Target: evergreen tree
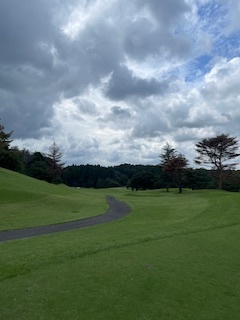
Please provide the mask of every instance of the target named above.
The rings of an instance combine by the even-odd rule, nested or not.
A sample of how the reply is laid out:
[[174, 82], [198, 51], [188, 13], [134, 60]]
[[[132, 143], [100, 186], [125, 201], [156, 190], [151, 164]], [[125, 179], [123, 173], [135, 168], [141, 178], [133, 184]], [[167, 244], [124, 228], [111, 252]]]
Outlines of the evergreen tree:
[[11, 136], [13, 132], [13, 131], [6, 133], [4, 127], [1, 123], [0, 125], [0, 166], [11, 170], [17, 171], [21, 171], [22, 166], [20, 156], [19, 150], [16, 148], [10, 148], [10, 144], [12, 141]]
[[58, 183], [62, 182], [60, 176], [61, 173], [64, 165], [65, 164], [61, 162], [62, 154], [59, 148], [55, 142], [55, 140], [52, 145], [49, 148], [49, 153], [47, 154], [49, 165], [51, 180], [52, 183]]
[[[167, 163], [175, 157], [177, 152], [175, 148], [173, 148], [169, 143], [165, 143], [167, 144], [163, 147], [163, 151], [161, 155], [160, 153], [160, 165], [163, 169]], [[169, 190], [172, 180], [173, 182], [173, 177], [172, 172], [165, 170], [162, 171], [162, 176], [163, 182], [166, 186], [167, 192], [169, 192]]]
[[0, 152], [4, 151], [5, 150], [9, 150], [9, 146], [12, 141], [10, 138], [13, 132], [13, 131], [7, 133], [3, 130], [5, 129], [3, 125], [0, 122]]

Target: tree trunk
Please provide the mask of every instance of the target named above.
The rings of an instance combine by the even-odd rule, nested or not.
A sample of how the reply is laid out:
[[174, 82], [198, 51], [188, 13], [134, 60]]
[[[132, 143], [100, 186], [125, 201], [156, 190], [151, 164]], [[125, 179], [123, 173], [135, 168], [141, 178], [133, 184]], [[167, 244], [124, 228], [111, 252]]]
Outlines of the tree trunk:
[[178, 179], [179, 193], [180, 195], [182, 192], [182, 177], [180, 171], [178, 174]]
[[219, 170], [219, 175], [218, 173], [219, 179], [219, 190], [222, 190], [223, 174], [223, 171], [221, 170]]

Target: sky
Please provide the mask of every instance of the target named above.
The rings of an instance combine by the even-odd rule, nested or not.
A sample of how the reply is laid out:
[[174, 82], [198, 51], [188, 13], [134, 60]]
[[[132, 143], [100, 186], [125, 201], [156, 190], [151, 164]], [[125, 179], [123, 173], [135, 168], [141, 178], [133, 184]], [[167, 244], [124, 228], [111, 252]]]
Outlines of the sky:
[[125, 163], [136, 164], [158, 164], [162, 148], [168, 143], [185, 156], [192, 166], [196, 157], [195, 144], [203, 139], [225, 133], [240, 139], [240, 0], [20, 0], [0, 0], [0, 114], [1, 122], [8, 131], [13, 130], [13, 147], [46, 153], [54, 141], [59, 147], [66, 165], [79, 164], [99, 164], [105, 166], [112, 166]]

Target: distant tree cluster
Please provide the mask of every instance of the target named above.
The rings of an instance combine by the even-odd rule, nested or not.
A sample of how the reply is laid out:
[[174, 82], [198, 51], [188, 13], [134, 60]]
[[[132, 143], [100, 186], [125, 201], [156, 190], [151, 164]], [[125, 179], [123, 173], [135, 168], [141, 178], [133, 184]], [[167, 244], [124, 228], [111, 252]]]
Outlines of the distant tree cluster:
[[[232, 161], [240, 155], [237, 151], [238, 149], [238, 142], [236, 138], [232, 137], [228, 134], [222, 134], [209, 138], [205, 138], [196, 143], [196, 149], [197, 155], [194, 162], [199, 165], [210, 165], [210, 170], [212, 177], [216, 179], [220, 191], [224, 187], [230, 189], [229, 184], [232, 185], [232, 190], [234, 189], [239, 190], [239, 174], [233, 172], [237, 164], [238, 163]], [[188, 161], [182, 154], [178, 154], [176, 150], [167, 143], [163, 149], [163, 153], [160, 155], [161, 161], [160, 166], [162, 164], [163, 170], [166, 174], [165, 178], [166, 182], [167, 192], [169, 189], [169, 182], [173, 179], [176, 183], [179, 189], [179, 193], [182, 193], [182, 187], [184, 182], [186, 183], [192, 182], [192, 187], [193, 189], [196, 179], [196, 174], [198, 171], [191, 169], [187, 169], [188, 165]]]
[[[154, 177], [154, 183], [159, 175], [159, 166], [151, 166], [123, 164], [118, 166], [108, 167], [103, 167], [99, 165], [88, 165], [76, 165], [68, 166], [63, 170], [62, 179], [64, 183], [70, 186], [77, 187], [100, 188], [125, 187], [127, 186], [134, 189], [138, 189], [137, 181], [145, 174], [149, 177]], [[150, 184], [149, 179], [144, 179], [147, 180], [145, 186], [144, 184], [144, 189], [150, 189]], [[139, 189], [143, 189], [142, 184], [143, 180], [141, 180], [141, 184], [139, 184]]]
[[0, 166], [12, 170], [25, 174], [38, 179], [47, 181], [51, 183], [63, 183], [72, 187], [100, 188], [127, 187], [133, 190], [141, 190], [162, 188], [166, 188], [167, 192], [171, 188], [178, 188], [180, 194], [184, 188], [201, 189], [217, 188], [232, 191], [239, 191], [240, 187], [240, 173], [236, 168], [237, 164], [235, 160], [240, 155], [238, 152], [238, 143], [237, 139], [227, 134], [223, 134], [209, 138], [205, 138], [196, 143], [196, 153], [195, 164], [202, 166], [198, 169], [189, 167], [189, 163], [187, 159], [168, 143], [164, 146], [160, 155], [160, 161], [158, 165], [140, 165], [122, 164], [117, 166], [107, 167], [103, 167], [99, 165], [73, 165], [65, 167], [62, 161], [62, 153], [56, 142], [53, 142], [46, 154], [37, 151], [33, 153], [25, 149], [10, 148], [12, 131], [7, 133], [4, 127], [0, 122]]
[[0, 166], [8, 169], [22, 173], [41, 180], [45, 180], [52, 183], [62, 183], [61, 176], [62, 175], [63, 163], [61, 162], [62, 154], [59, 149], [55, 142], [49, 147], [49, 151], [46, 155], [36, 151], [32, 153], [26, 149], [20, 150], [15, 147], [10, 149], [10, 144], [12, 141], [11, 136], [13, 132], [5, 132], [4, 126], [0, 124]]
[[144, 190], [150, 189], [154, 189], [154, 184], [155, 178], [153, 173], [146, 171], [141, 171], [143, 172], [136, 173], [132, 178], [130, 182], [130, 186], [132, 190], [134, 190], [138, 191], [139, 189]]
[[[217, 180], [219, 190], [226, 189], [228, 184], [228, 189], [237, 190], [239, 189], [239, 174], [233, 171], [236, 167], [237, 163], [233, 160], [240, 155], [238, 152], [238, 142], [236, 137], [232, 137], [228, 134], [222, 134], [209, 138], [205, 138], [196, 143], [196, 149], [197, 155], [194, 162], [199, 165], [210, 165], [210, 172], [213, 178]], [[163, 170], [166, 174], [165, 178], [166, 182], [167, 191], [169, 191], [169, 184], [172, 178], [176, 183], [181, 194], [184, 181], [186, 183], [192, 182], [192, 187], [193, 189], [196, 179], [196, 174], [198, 171], [188, 168], [188, 161], [182, 154], [178, 154], [176, 150], [167, 143], [163, 149], [163, 153], [160, 155], [161, 161], [160, 165], [163, 167]], [[198, 177], [198, 183], [200, 178]]]

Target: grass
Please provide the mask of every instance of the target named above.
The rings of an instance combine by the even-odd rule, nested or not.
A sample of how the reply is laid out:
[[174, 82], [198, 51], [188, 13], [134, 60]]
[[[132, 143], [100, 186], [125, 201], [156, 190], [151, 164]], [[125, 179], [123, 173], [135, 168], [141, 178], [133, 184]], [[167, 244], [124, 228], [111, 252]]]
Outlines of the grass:
[[89, 228], [28, 239], [0, 243], [1, 256], [0, 271], [0, 319], [54, 319], [93, 319], [160, 320], [183, 320], [187, 319], [202, 320], [238, 320], [240, 311], [240, 258], [239, 254], [240, 238], [239, 215], [240, 195], [236, 193], [221, 192], [213, 190], [192, 192], [186, 189], [181, 196], [174, 189], [169, 193], [162, 191], [131, 192], [124, 189], [110, 190], [78, 190], [82, 197], [103, 197], [105, 191], [129, 203], [133, 212], [128, 216], [117, 221]]
[[5, 169], [0, 168], [0, 230], [16, 229], [21, 228], [58, 223], [80, 219], [101, 214], [107, 210], [107, 203], [103, 194], [97, 193], [92, 190], [92, 194], [83, 189], [68, 188], [64, 185], [53, 185], [43, 181], [39, 181], [23, 175], [15, 173]]

